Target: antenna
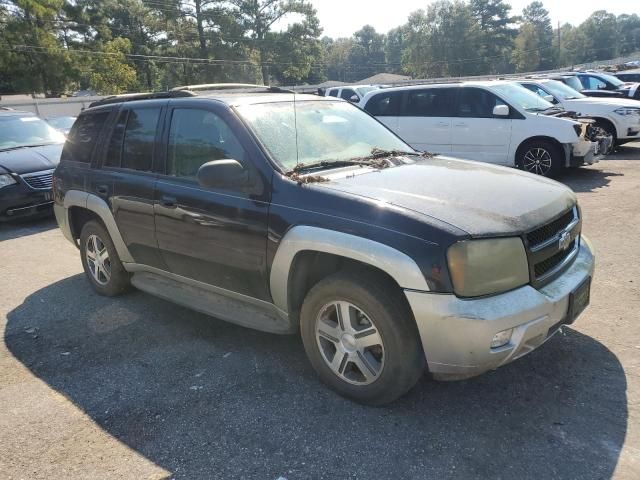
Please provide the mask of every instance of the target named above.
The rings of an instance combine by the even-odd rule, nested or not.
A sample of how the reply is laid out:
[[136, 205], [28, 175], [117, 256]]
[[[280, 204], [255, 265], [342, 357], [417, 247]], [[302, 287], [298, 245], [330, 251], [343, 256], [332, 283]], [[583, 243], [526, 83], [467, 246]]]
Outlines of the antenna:
[[295, 84], [292, 90], [293, 92], [293, 97], [294, 119], [295, 141], [296, 153], [296, 167], [299, 163], [299, 156], [298, 139], [297, 116], [296, 89], [296, 88]]

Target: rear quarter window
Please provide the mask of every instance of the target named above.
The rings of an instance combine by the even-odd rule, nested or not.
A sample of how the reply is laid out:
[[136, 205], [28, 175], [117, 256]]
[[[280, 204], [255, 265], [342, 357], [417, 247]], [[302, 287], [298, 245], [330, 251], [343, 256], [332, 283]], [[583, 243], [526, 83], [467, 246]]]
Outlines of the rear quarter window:
[[103, 130], [106, 121], [110, 113], [109, 111], [102, 111], [82, 115], [76, 120], [65, 143], [61, 157], [61, 161], [69, 161], [83, 163], [90, 163], [97, 142]]

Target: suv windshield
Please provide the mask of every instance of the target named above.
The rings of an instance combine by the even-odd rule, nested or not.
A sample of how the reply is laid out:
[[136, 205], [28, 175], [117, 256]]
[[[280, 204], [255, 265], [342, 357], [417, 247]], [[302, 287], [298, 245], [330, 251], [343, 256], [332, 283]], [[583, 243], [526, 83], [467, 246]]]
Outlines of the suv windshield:
[[503, 83], [501, 84], [490, 85], [490, 89], [502, 96], [508, 103], [518, 105], [527, 111], [532, 112], [541, 112], [553, 108], [553, 104], [545, 100], [536, 94], [520, 85]]
[[623, 86], [625, 84], [621, 80], [611, 75], [603, 73], [598, 73], [598, 76], [594, 75], [595, 77], [605, 81], [606, 82], [611, 83], [614, 87], [618, 88]]
[[566, 100], [586, 98], [586, 96], [582, 94], [570, 87], [561, 82], [553, 80], [551, 80], [543, 83], [544, 87], [554, 95], [562, 100]]
[[374, 119], [356, 107], [345, 102], [321, 101], [300, 101], [296, 103], [289, 102], [257, 104], [240, 106], [237, 109], [274, 159], [286, 171], [290, 171], [300, 163], [308, 164], [320, 162], [341, 162], [352, 159], [371, 155], [374, 149], [393, 151], [414, 151], [410, 147]]
[[65, 139], [63, 134], [49, 125], [41, 119], [35, 116], [13, 116], [0, 117], [0, 150], [13, 148], [35, 146], [59, 143], [63, 143]]

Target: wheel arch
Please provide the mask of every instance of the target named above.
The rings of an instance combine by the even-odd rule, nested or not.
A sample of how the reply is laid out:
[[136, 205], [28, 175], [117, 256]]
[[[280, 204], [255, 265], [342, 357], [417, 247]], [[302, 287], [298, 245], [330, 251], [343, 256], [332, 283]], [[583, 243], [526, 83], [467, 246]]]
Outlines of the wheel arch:
[[424, 291], [430, 290], [424, 276], [415, 261], [405, 254], [389, 246], [372, 240], [341, 232], [308, 226], [296, 226], [289, 230], [282, 240], [273, 261], [270, 276], [271, 293], [275, 306], [287, 313], [295, 320], [296, 314], [307, 291], [316, 283], [326, 276], [346, 267], [366, 269], [384, 278], [400, 289], [408, 289]]
[[522, 141], [516, 149], [515, 158], [516, 167], [522, 168], [521, 161], [521, 157], [524, 153], [524, 149], [529, 145], [534, 143], [538, 141], [546, 141], [551, 143], [558, 148], [559, 152], [564, 155], [565, 166], [569, 163], [570, 152], [566, 147], [565, 149], [565, 144], [562, 143], [555, 138], [549, 136], [543, 135], [536, 136], [530, 137]]
[[589, 116], [598, 123], [604, 124], [610, 127], [611, 127], [611, 131], [613, 132], [614, 137], [613, 139], [614, 143], [616, 142], [619, 137], [619, 134], [618, 129], [614, 122], [605, 117], [597, 116], [598, 115], [593, 116]]
[[95, 195], [79, 191], [72, 190], [65, 193], [64, 206], [66, 211], [68, 228], [73, 239], [75, 242], [79, 238], [82, 227], [87, 221], [94, 219], [100, 221], [107, 230], [122, 262], [135, 262], [129, 251], [123, 239], [117, 226], [111, 210], [105, 201]]

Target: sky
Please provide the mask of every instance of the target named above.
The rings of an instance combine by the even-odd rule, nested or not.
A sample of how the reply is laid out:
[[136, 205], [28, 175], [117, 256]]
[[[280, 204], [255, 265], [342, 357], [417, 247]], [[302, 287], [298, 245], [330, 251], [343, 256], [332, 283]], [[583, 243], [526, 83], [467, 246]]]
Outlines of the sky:
[[[334, 38], [350, 36], [364, 25], [369, 24], [381, 33], [385, 33], [391, 29], [405, 23], [410, 13], [421, 8], [425, 8], [433, 0], [311, 0], [318, 13], [320, 23], [324, 30], [323, 34]], [[617, 15], [623, 13], [640, 13], [640, 0], [542, 0], [550, 14], [554, 27], [560, 22], [577, 25], [583, 21], [595, 11], [604, 9]], [[506, 0], [512, 7], [512, 14], [519, 15], [524, 7], [533, 0]]]

